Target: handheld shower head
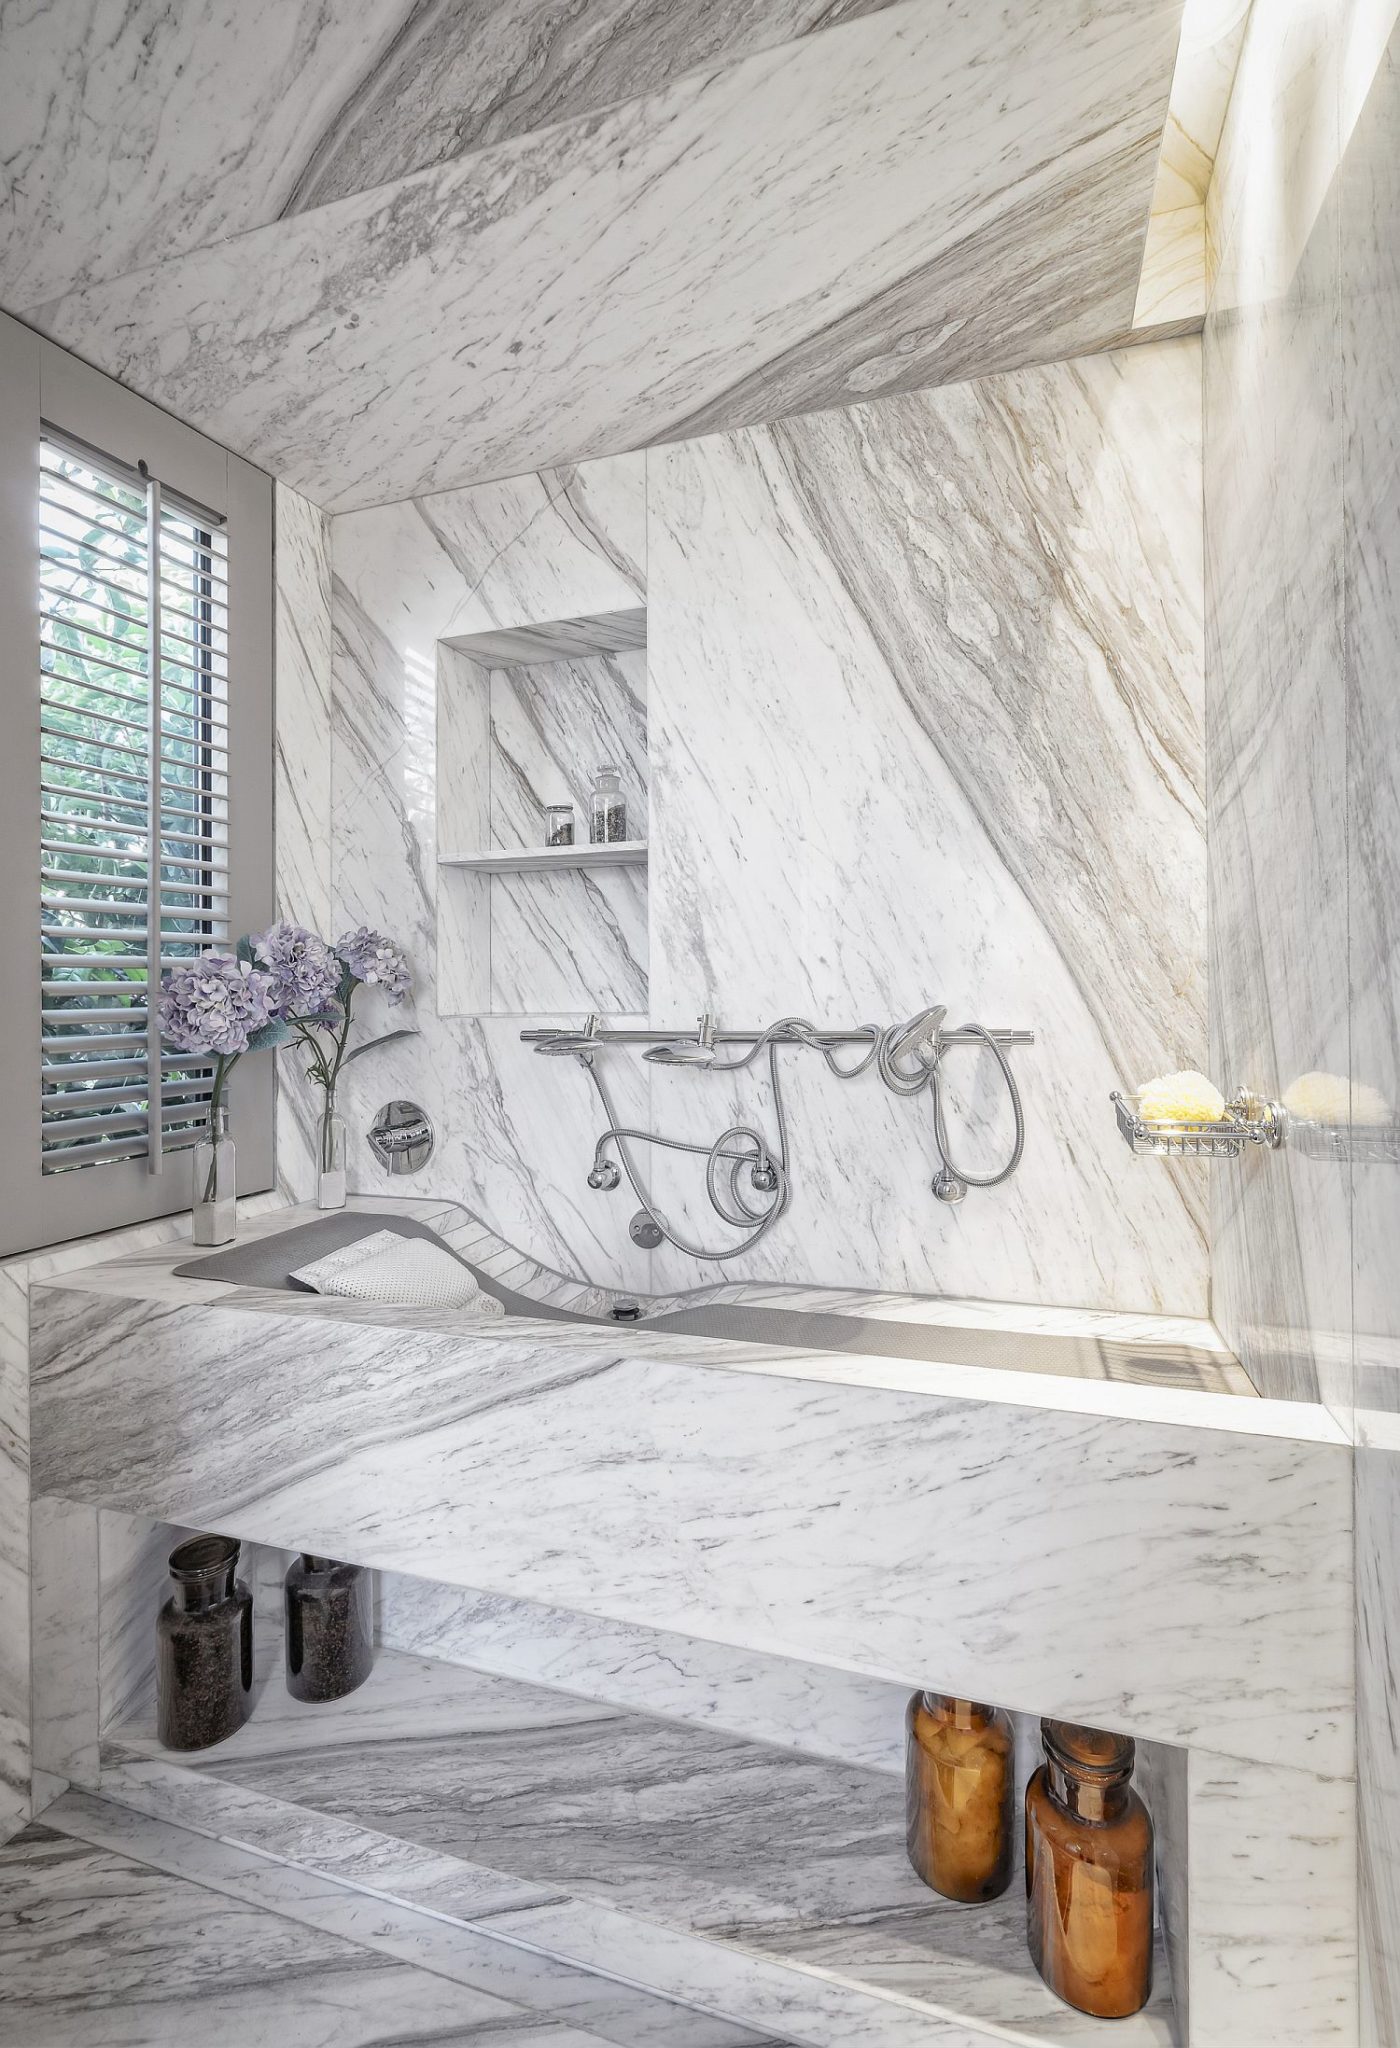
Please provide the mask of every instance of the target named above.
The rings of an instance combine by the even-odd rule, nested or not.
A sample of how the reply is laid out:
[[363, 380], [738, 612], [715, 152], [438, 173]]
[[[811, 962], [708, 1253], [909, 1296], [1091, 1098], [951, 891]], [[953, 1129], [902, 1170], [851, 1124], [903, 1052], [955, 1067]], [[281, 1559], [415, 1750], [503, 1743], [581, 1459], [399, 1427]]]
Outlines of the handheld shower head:
[[534, 1047], [536, 1053], [551, 1057], [586, 1056], [601, 1048], [605, 1041], [602, 1035], [601, 1018], [597, 1013], [590, 1013], [581, 1030], [561, 1030], [552, 1034], [549, 1038], [539, 1040]]
[[698, 1021], [696, 1036], [692, 1039], [681, 1039], [653, 1047], [644, 1053], [644, 1060], [661, 1065], [709, 1067], [714, 1064], [717, 1054], [715, 1041], [716, 1027], [714, 1016], [707, 1011]]

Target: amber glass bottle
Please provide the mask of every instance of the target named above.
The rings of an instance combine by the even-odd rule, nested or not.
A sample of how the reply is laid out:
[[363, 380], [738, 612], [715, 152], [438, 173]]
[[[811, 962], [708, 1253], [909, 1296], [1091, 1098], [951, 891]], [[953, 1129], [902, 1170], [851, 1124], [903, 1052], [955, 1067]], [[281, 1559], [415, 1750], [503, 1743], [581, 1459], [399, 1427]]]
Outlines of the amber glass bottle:
[[1048, 1719], [1041, 1724], [1045, 1761], [1032, 1778], [1026, 1792], [1026, 1869], [1029, 1950], [1042, 1979], [1066, 2003], [1097, 2018], [1127, 2017], [1145, 2005], [1152, 1986], [1154, 1839], [1150, 1815], [1131, 1786], [1135, 1746], [1130, 1738]]
[[926, 1884], [947, 1898], [977, 1904], [1004, 1893], [1012, 1875], [1015, 1808], [1014, 1736], [1009, 1716], [993, 1707], [938, 1693], [915, 1693], [907, 1709], [906, 1786], [907, 1847], [911, 1864]]

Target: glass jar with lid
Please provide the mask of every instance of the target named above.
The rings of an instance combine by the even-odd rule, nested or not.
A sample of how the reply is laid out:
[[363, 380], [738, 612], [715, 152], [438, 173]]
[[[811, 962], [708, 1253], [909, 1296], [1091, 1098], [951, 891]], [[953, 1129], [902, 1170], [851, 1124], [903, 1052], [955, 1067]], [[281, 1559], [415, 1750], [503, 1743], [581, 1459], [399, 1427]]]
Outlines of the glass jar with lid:
[[1154, 1833], [1150, 1816], [1131, 1784], [1136, 1746], [1130, 1738], [1057, 1720], [1041, 1722], [1045, 1761], [1032, 1778], [1026, 1793], [1026, 1871], [1029, 1951], [1044, 1982], [1068, 2005], [1099, 2018], [1128, 2017], [1143, 2008], [1152, 1988], [1154, 1893]]
[[169, 1555], [171, 1594], [160, 1611], [157, 1623], [157, 1731], [163, 1747], [184, 1752], [220, 1743], [243, 1725], [251, 1709], [253, 1673], [252, 1600], [247, 1587], [237, 1576], [241, 1544], [234, 1538], [209, 1533], [182, 1541]]
[[906, 1841], [911, 1864], [923, 1881], [943, 1896], [966, 1904], [993, 1900], [1007, 1889], [1012, 1875], [1015, 1810], [1014, 1732], [1009, 1716], [995, 1707], [939, 1693], [921, 1692], [911, 1698], [906, 1717]]
[[613, 764], [602, 764], [597, 771], [590, 796], [590, 841], [595, 844], [617, 843], [627, 839], [626, 805], [622, 791], [620, 770]]

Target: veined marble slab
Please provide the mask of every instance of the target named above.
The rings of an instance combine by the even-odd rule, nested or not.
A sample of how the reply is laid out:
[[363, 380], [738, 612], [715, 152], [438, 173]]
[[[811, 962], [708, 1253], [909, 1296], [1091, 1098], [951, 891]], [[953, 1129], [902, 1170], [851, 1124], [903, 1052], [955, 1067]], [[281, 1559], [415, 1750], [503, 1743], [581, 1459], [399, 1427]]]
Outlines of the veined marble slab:
[[[273, 1686], [245, 1730], [186, 1770], [122, 1759], [153, 1752], [148, 1735], [118, 1731], [107, 1781], [109, 1795], [235, 1841], [291, 1854], [302, 1867], [342, 1869], [354, 1834], [363, 1837], [363, 1880], [402, 1900], [452, 1911], [452, 1864], [459, 1866], [457, 1913], [488, 1929], [571, 1940], [630, 1946], [647, 1985], [668, 1986], [677, 1953], [710, 1978], [718, 2008], [748, 2018], [772, 1981], [786, 1982], [788, 2030], [805, 2042], [923, 2040], [995, 2039], [1073, 2045], [1093, 2033], [1040, 1984], [1024, 1946], [1024, 1901], [1015, 1886], [998, 1905], [971, 1913], [934, 1895], [907, 1864], [900, 1779], [389, 1652], [364, 1688], [331, 1714], [304, 1710]], [[1147, 2012], [1118, 2029], [1131, 2048], [1166, 2048], [1172, 2040], [1169, 1993], [1163, 1979]], [[884, 1982], [879, 1962], [898, 1956], [899, 1983]], [[323, 1866], [317, 1832], [323, 1816], [330, 1823]], [[491, 1871], [509, 1887], [491, 1898]]]
[[[397, 0], [254, 0], [254, 4], [201, 8], [198, 16], [142, 10], [113, 23], [87, 9], [46, 6], [4, 25], [4, 65], [0, 69], [0, 128], [8, 139], [0, 229], [0, 298], [18, 308], [78, 283], [122, 273], [522, 134], [656, 90], [695, 67], [707, 69], [878, 10], [887, 0], [707, 0], [679, 11], [666, 0], [594, 0], [586, 8], [561, 10], [544, 0], [508, 0], [485, 9]], [[123, 180], [107, 178], [97, 136], [122, 147]]]
[[[43, 1589], [60, 1581], [68, 1567], [66, 1541], [53, 1548], [48, 1540], [63, 1519], [34, 1508], [30, 1485], [30, 1294], [33, 1283], [92, 1262], [105, 1248], [118, 1258], [177, 1239], [188, 1230], [187, 1218], [169, 1217], [95, 1238], [63, 1244], [0, 1264], [0, 1840], [20, 1826], [32, 1811], [35, 1769], [44, 1769], [44, 1757], [35, 1754], [34, 1703], [37, 1697], [42, 1717], [55, 1707], [61, 1716], [69, 1712], [74, 1694], [96, 1686], [79, 1667], [82, 1647], [70, 1631], [46, 1632]], [[259, 1196], [240, 1205], [243, 1224], [282, 1205], [277, 1197]], [[60, 1730], [57, 1745], [66, 1750], [68, 1734]], [[40, 1733], [39, 1749], [44, 1750], [50, 1731]], [[96, 1584], [89, 1589], [95, 1610]]]
[[[1307, 1073], [1347, 1074], [1349, 1056], [1348, 865], [1345, 791], [1347, 702], [1342, 677], [1342, 449], [1336, 421], [1337, 188], [1322, 198], [1336, 163], [1335, 48], [1330, 9], [1292, 0], [1254, 13], [1211, 201], [1217, 219], [1214, 287], [1205, 336], [1208, 750], [1212, 766], [1211, 1072], [1227, 1090], [1243, 1086], [1276, 1100]], [[1350, 1405], [1350, 1172], [1345, 1162], [1284, 1148], [1212, 1181], [1214, 1312], [1262, 1392], [1326, 1401], [1345, 1423]]]
[[[1204, 1175], [1199, 1165], [1134, 1162], [1111, 1129], [1110, 1089], [1205, 1059], [1205, 924], [1198, 346], [1188, 341], [1112, 354], [657, 450], [648, 457], [653, 1014], [681, 1018], [708, 1003], [723, 1020], [893, 1021], [941, 1000], [953, 1025], [972, 1018], [1037, 1034], [1009, 1055], [1027, 1110], [1026, 1152], [1014, 1178], [947, 1213], [931, 1200], [930, 1105], [893, 1096], [872, 1072], [844, 1085], [803, 1049], [779, 1054], [792, 1136], [793, 1198], [788, 1216], [743, 1262], [744, 1277], [800, 1278], [1125, 1307], [1205, 1310]], [[705, 1144], [730, 1121], [775, 1128], [763, 1067], [735, 1076], [657, 1071], [650, 1078], [653, 1127]], [[990, 1172], [1009, 1157], [1012, 1118], [992, 1059], [963, 1050], [946, 1061], [949, 1141], [971, 1172]], [[734, 1240], [707, 1212], [700, 1161], [643, 1154], [661, 1209], [701, 1245]], [[666, 1248], [654, 1260], [659, 1284], [686, 1284], [700, 1269]]]
[[376, 1583], [379, 1639], [385, 1646], [560, 1690], [899, 1776], [904, 1770], [906, 1688], [888, 1682], [710, 1642], [504, 1597], [443, 1586], [408, 1575], [381, 1573]]
[[[415, 990], [407, 1010], [381, 1020], [414, 1023], [422, 1034], [345, 1069], [340, 1105], [352, 1131], [365, 1128], [382, 1101], [395, 1096], [418, 1100], [432, 1113], [439, 1133], [430, 1185], [461, 1200], [551, 1267], [607, 1285], [646, 1285], [650, 1263], [591, 1197], [584, 1178], [598, 1123], [582, 1073], [541, 1085], [543, 1062], [518, 1040], [524, 1018], [490, 1017], [490, 903], [473, 878], [437, 868], [437, 854], [471, 851], [489, 842], [489, 792], [480, 767], [491, 737], [480, 667], [446, 640], [538, 621], [635, 610], [645, 593], [645, 458], [630, 456], [339, 519], [333, 525], [336, 578], [332, 753], [335, 794], [333, 926], [369, 924], [400, 936], [414, 962]], [[597, 947], [617, 965], [616, 931], [597, 917], [577, 932], [566, 917], [552, 877], [531, 879], [534, 910], [571, 952], [580, 980]], [[639, 1072], [619, 1080], [618, 1103], [631, 1121], [645, 1119], [645, 1083]], [[351, 1182], [377, 1183], [378, 1172], [356, 1152]], [[640, 942], [633, 917], [631, 959]]]
[[[1104, 347], [1129, 331], [1180, 16], [1180, 0], [1048, 0], [1011, 14], [974, 0], [915, 0], [683, 78], [645, 97], [574, 119], [25, 308], [33, 325], [335, 511], [894, 391], [909, 390]], [[607, 280], [626, 277], [626, 318], [611, 315]]]
[[[649, 729], [657, 767], [647, 955], [654, 1018], [692, 1018], [709, 996], [736, 1022], [795, 1008], [848, 1021], [857, 1004], [889, 1021], [934, 998], [1039, 1034], [1013, 1053], [1030, 1120], [1017, 1180], [950, 1213], [932, 1201], [928, 1105], [892, 1098], [872, 1074], [845, 1088], [807, 1053], [784, 1054], [797, 1189], [790, 1217], [735, 1271], [756, 1278], [1126, 1309], [1205, 1310], [1204, 1174], [1191, 1166], [1132, 1161], [1114, 1138], [1107, 1090], [1205, 1057], [1197, 350], [1189, 343], [1120, 354], [336, 519], [336, 921], [381, 924], [408, 937], [419, 973], [416, 1019], [424, 1035], [348, 1071], [344, 1108], [354, 1128], [390, 1093], [420, 1099], [440, 1121], [432, 1182], [555, 1267], [644, 1292], [711, 1282], [716, 1269], [629, 1243], [630, 1201], [590, 1192], [584, 1181], [603, 1117], [584, 1071], [521, 1047], [516, 1022], [474, 1013], [546, 986], [494, 944], [482, 885], [435, 860], [488, 843], [478, 761], [488, 746], [462, 639], [539, 620], [634, 609], [644, 591], [647, 506], [665, 577], [650, 601]], [[590, 919], [533, 877], [515, 930], [533, 960], [542, 929], [586, 1012], [596, 994], [629, 999], [619, 957], [640, 963], [638, 927], [590, 898]], [[655, 1070], [624, 1051], [605, 1065], [623, 1121], [709, 1142], [732, 1115], [772, 1123], [766, 1088]], [[990, 1062], [962, 1053], [949, 1063], [954, 1131], [972, 1156], [993, 1158], [1009, 1133]], [[700, 1168], [647, 1162], [664, 1210], [700, 1244], [725, 1243], [700, 1194]], [[526, 753], [558, 759], [557, 724], [543, 753], [527, 715]]]
[[506, 667], [566, 661], [588, 654], [626, 652], [646, 647], [646, 613], [643, 607], [587, 617], [465, 634], [450, 643], [473, 660], [488, 667]]
[[[35, 1295], [34, 1452], [36, 1490], [171, 1521], [213, 1525], [283, 1548], [311, 1548], [453, 1583], [866, 1672], [1248, 1756], [1351, 1769], [1350, 1462], [1342, 1445], [1260, 1433], [1304, 1409], [1200, 1394], [944, 1368], [783, 1352], [726, 1342], [527, 1322], [471, 1328], [455, 1318], [255, 1293], [171, 1280], [134, 1265]], [[189, 1386], [204, 1389], [206, 1420], [188, 1412]]]
[[782, 2048], [746, 2030], [307, 1872], [99, 1798], [70, 1793], [0, 1857], [0, 1901], [7, 1907], [0, 2030], [14, 2024], [33, 2048], [151, 2048], [212, 2026], [231, 2048], [257, 2048], [278, 2039], [301, 2044], [459, 2042], [466, 2048], [606, 2048]]
[[[1400, 438], [1400, 388], [1394, 340], [1400, 309], [1400, 34], [1393, 0], [1378, 8], [1352, 10], [1342, 125], [1350, 137], [1339, 178], [1341, 259], [1338, 339], [1341, 356], [1348, 722], [1350, 1046], [1352, 1080], [1400, 1103], [1400, 838], [1400, 720], [1394, 683], [1400, 648], [1400, 515], [1394, 486]], [[1356, 1453], [1358, 1762], [1364, 2044], [1376, 2048], [1400, 2034], [1400, 1302], [1392, 1258], [1400, 1216], [1400, 1164], [1361, 1160], [1351, 1176]], [[1378, 33], [1387, 37], [1378, 68], [1356, 63], [1356, 48]], [[1354, 102], [1364, 84], [1369, 90], [1352, 123]]]
[[[330, 732], [332, 668], [330, 525], [319, 509], [280, 483], [274, 486], [276, 773], [274, 796], [277, 915], [334, 939], [339, 933], [331, 928], [332, 793]], [[308, 1199], [315, 1194], [319, 1099], [307, 1080], [301, 1047], [278, 1057], [276, 1156], [279, 1189], [291, 1200]]]

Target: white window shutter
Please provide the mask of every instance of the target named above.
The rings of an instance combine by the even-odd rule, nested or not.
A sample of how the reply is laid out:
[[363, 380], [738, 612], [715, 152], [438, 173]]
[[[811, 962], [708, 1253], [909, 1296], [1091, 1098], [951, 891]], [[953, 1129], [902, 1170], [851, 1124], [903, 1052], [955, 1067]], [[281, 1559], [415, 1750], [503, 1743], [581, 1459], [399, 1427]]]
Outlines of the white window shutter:
[[211, 1069], [160, 1045], [153, 996], [164, 970], [229, 941], [228, 541], [223, 522], [145, 477], [46, 430], [40, 455], [41, 1155], [45, 1175], [141, 1158], [155, 1174], [166, 1150], [190, 1144], [203, 1123]]

